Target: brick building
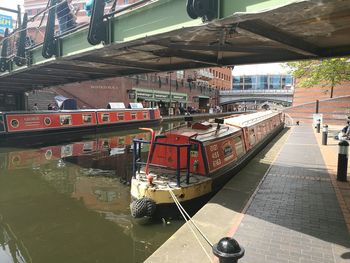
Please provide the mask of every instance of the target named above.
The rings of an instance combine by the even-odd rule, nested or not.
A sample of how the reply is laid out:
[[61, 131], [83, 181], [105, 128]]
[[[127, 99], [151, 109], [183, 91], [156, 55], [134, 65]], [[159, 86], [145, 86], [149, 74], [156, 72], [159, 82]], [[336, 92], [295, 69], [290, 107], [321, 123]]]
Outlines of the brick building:
[[313, 120], [313, 114], [317, 113], [323, 116], [323, 123], [328, 124], [334, 124], [345, 125], [348, 116], [350, 116], [350, 81], [346, 81], [334, 87], [334, 91], [333, 98], [330, 98], [330, 87], [317, 86], [308, 88], [298, 88], [297, 82], [292, 106], [284, 111], [292, 118], [301, 122], [311, 123]]

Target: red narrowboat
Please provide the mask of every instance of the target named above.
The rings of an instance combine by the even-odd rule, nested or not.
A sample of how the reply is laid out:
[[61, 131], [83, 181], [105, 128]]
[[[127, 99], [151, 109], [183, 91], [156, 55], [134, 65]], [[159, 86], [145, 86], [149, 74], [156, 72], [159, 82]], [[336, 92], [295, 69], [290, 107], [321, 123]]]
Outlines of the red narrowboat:
[[39, 111], [31, 112], [8, 112], [0, 113], [0, 144], [10, 144], [37, 139], [37, 142], [41, 142], [46, 136], [51, 141], [64, 138], [65, 137], [51, 137], [54, 135], [64, 135], [69, 134], [74, 136], [74, 133], [80, 137], [83, 134], [99, 132], [113, 129], [144, 125], [150, 125], [159, 123], [161, 119], [159, 108], [147, 108], [127, 109], [123, 109], [84, 110]]
[[195, 209], [202, 205], [207, 201], [237, 172], [274, 137], [282, 130], [284, 126], [281, 113], [265, 111], [221, 119], [216, 119], [217, 124], [208, 122], [191, 124], [159, 135], [153, 135], [154, 139], [149, 142], [141, 140], [134, 140], [134, 149], [141, 148], [141, 144], [150, 143], [150, 149], [147, 162], [141, 160], [141, 156], [134, 150], [134, 165], [133, 178], [131, 184], [131, 196], [133, 200], [131, 207], [132, 216], [136, 218], [158, 218], [173, 217], [179, 214], [172, 197], [172, 192], [189, 213], [193, 213]]

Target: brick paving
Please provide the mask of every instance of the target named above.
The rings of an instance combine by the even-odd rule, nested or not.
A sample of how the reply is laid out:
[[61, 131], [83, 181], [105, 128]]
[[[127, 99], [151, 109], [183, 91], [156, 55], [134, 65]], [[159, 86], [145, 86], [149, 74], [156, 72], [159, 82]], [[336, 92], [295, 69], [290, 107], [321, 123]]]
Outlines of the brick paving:
[[271, 167], [246, 213], [234, 236], [246, 250], [246, 255], [238, 262], [263, 262], [350, 262], [350, 236], [325, 164], [312, 127], [308, 126], [295, 126], [277, 158]]

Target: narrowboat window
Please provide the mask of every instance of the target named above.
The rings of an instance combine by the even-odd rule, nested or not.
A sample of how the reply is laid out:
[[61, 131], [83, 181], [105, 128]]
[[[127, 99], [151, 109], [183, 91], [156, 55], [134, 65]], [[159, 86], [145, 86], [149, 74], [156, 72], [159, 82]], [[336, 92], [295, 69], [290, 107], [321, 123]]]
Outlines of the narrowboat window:
[[83, 122], [86, 123], [91, 123], [92, 121], [92, 115], [90, 114], [85, 115], [87, 114], [83, 114]]
[[118, 120], [124, 120], [124, 113], [118, 113]]
[[237, 156], [239, 158], [244, 155], [245, 152], [243, 144], [242, 137], [240, 136], [234, 138], [236, 150]]
[[124, 145], [125, 143], [125, 138], [123, 137], [119, 137], [118, 141], [118, 145]]
[[60, 115], [60, 124], [63, 125], [72, 125], [72, 116], [70, 115]]
[[191, 144], [190, 151], [190, 156], [196, 158], [198, 157], [199, 145], [197, 144]]
[[19, 125], [19, 121], [17, 119], [13, 119], [12, 121], [11, 119], [11, 125], [13, 128], [17, 128]]
[[51, 125], [51, 119], [49, 117], [45, 117], [44, 120], [44, 124], [47, 126]]
[[103, 114], [102, 115], [102, 122], [109, 122], [110, 120], [110, 118], [109, 113], [105, 113]]
[[133, 112], [131, 114], [131, 119], [134, 119], [132, 120], [136, 119], [136, 114], [137, 113]]
[[251, 129], [250, 132], [250, 144], [253, 145], [255, 144], [256, 138], [254, 129]]
[[146, 119], [147, 119], [147, 112], [143, 112], [143, 118]]

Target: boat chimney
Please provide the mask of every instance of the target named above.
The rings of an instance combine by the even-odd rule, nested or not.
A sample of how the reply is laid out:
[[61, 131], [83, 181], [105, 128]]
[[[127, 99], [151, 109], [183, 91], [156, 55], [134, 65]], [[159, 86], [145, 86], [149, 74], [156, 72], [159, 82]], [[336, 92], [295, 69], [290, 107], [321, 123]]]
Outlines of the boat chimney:
[[217, 123], [216, 135], [217, 133], [218, 132], [220, 128], [220, 124], [224, 124], [224, 119], [222, 118], [215, 118], [215, 123]]

